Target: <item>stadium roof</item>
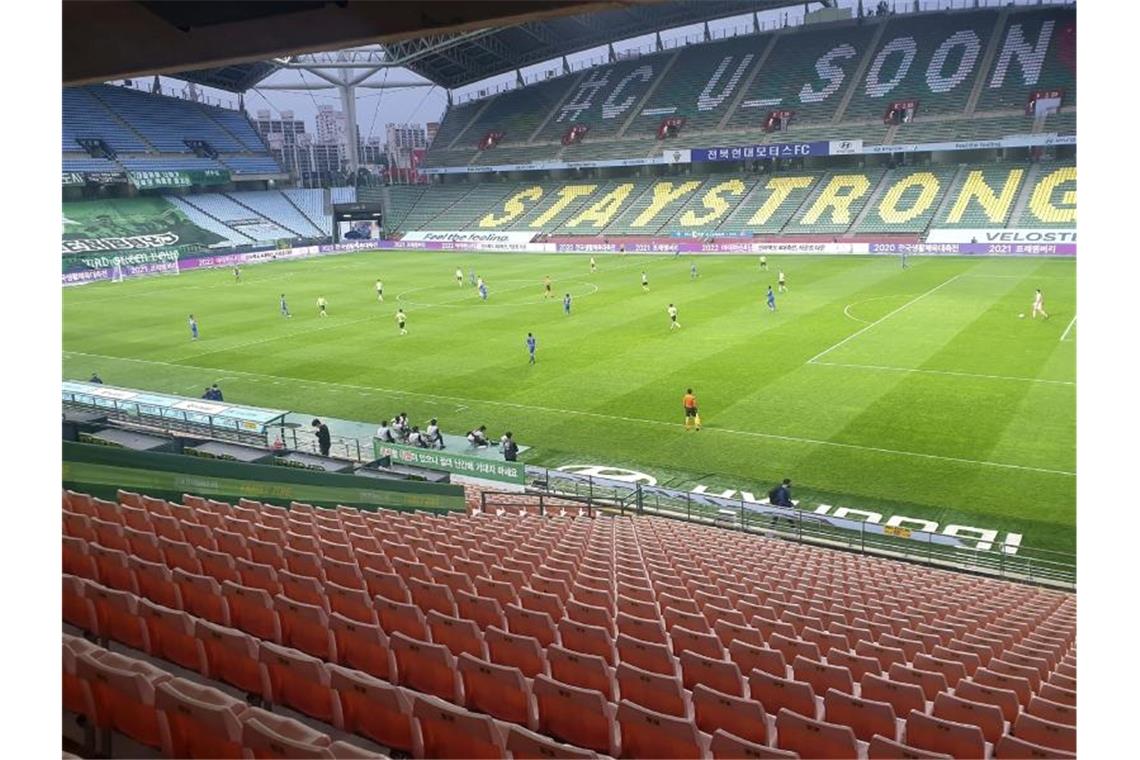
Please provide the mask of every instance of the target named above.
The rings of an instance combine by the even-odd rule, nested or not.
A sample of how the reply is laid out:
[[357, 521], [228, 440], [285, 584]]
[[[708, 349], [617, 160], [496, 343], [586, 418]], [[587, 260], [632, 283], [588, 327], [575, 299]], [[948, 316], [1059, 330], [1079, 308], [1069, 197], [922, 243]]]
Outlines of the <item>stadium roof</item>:
[[[798, 4], [795, 0], [489, 0], [478, 2], [451, 0], [389, 0], [382, 2], [295, 0], [288, 2], [187, 2], [180, 0], [108, 0], [104, 2], [64, 1], [64, 84], [79, 84], [158, 73], [233, 92], [249, 90], [289, 61], [290, 55], [380, 43], [388, 65], [403, 65], [439, 86], [450, 89], [614, 41], [699, 22]], [[815, 0], [827, 6], [834, 0]]]

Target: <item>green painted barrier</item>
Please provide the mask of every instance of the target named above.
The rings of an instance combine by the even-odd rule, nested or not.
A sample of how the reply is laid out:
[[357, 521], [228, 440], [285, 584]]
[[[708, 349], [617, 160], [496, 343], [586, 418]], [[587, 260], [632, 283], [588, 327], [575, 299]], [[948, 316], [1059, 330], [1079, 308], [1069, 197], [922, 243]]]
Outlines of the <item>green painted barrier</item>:
[[371, 510], [381, 508], [445, 512], [466, 510], [463, 487], [457, 485], [406, 481], [379, 480], [365, 477], [163, 453], [145, 452], [81, 443], [63, 442], [63, 487], [111, 499], [119, 488], [177, 501], [184, 492], [222, 501], [236, 502], [240, 498], [286, 504], [291, 501], [331, 507], [340, 504]]

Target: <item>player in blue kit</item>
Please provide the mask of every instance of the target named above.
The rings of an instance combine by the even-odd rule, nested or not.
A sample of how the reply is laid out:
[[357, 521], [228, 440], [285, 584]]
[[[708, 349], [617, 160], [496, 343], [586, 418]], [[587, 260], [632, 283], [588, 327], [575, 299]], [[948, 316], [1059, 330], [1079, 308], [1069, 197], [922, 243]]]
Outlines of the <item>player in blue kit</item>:
[[526, 344], [529, 355], [529, 364], [535, 364], [536, 340], [532, 333], [528, 333], [526, 340]]
[[770, 284], [767, 291], [767, 304], [770, 311], [776, 311], [775, 293], [774, 293]]
[[697, 267], [695, 262], [691, 264], [690, 271], [690, 278], [695, 279], [699, 276], [697, 271]]
[[563, 309], [565, 315], [569, 316], [571, 311], [571, 305], [572, 301], [570, 293], [566, 293], [563, 300]]
[[281, 315], [286, 318], [291, 318], [291, 314], [288, 308], [286, 301], [285, 295], [281, 293], [280, 300], [280, 307]]
[[488, 290], [485, 282], [480, 279], [478, 289], [480, 296], [483, 301], [487, 301], [488, 295]]
[[198, 340], [199, 335], [198, 324], [193, 314], [189, 314], [189, 324], [192, 340], [194, 341]]

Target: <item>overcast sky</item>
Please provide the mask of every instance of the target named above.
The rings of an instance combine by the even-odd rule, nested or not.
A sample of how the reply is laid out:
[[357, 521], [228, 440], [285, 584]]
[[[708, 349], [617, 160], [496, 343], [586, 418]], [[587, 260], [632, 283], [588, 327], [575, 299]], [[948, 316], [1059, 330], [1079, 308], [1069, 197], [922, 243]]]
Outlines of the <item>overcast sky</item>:
[[[381, 90], [358, 89], [356, 99], [357, 115], [361, 139], [365, 141], [372, 135], [383, 138], [385, 123], [421, 123], [441, 120], [446, 106], [446, 91], [439, 87], [429, 86], [421, 89]], [[319, 106], [328, 104], [341, 111], [340, 95], [334, 90], [288, 92], [255, 88], [245, 95], [246, 110], [255, 118], [258, 110], [268, 109], [274, 118], [280, 118], [280, 111], [292, 111], [295, 118], [304, 120], [307, 130], [313, 130], [314, 118]], [[797, 24], [803, 22], [804, 4], [798, 4], [787, 8], [760, 13], [760, 22], [764, 28], [778, 27], [784, 23]], [[751, 29], [752, 17], [748, 14], [710, 22], [709, 27], [714, 38], [731, 34], [734, 29]], [[491, 90], [515, 82], [514, 71], [458, 89], [453, 94], [458, 100], [481, 89]], [[700, 42], [703, 31], [701, 24], [662, 31], [662, 38], [666, 46], [684, 41]], [[322, 81], [313, 75], [294, 70], [282, 70], [264, 80], [264, 84], [315, 83]], [[654, 35], [644, 36], [613, 43], [617, 52], [640, 49], [647, 52], [653, 49]], [[607, 52], [605, 46], [568, 56], [571, 67], [583, 65], [590, 61], [604, 62]], [[974, 7], [976, 0], [918, 0], [922, 10], [953, 7], [960, 9]], [[408, 69], [390, 69], [387, 74], [388, 81], [424, 81]], [[202, 88], [208, 97], [236, 107], [237, 94]], [[544, 70], [562, 66], [559, 60], [523, 69], [524, 77], [541, 75]], [[187, 86], [184, 81], [163, 77], [163, 91], [181, 90]], [[902, 12], [913, 9], [914, 0], [888, 0]], [[978, 5], [996, 7], [1010, 0], [977, 0]], [[859, 0], [839, 0], [839, 7], [855, 8]], [[872, 12], [877, 0], [864, 0], [865, 12]], [[373, 77], [373, 81], [382, 81], [385, 75], [381, 72]], [[1016, 0], [1017, 4], [1034, 3], [1038, 0]], [[820, 7], [819, 2], [811, 2], [812, 11]]]

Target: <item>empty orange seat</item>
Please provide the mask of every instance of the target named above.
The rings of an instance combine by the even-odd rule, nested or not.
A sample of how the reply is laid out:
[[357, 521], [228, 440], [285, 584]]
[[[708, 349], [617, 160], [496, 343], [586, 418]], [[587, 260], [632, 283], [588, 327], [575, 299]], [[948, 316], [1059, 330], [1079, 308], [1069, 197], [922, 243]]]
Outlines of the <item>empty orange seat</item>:
[[615, 670], [615, 679], [622, 697], [642, 706], [658, 712], [681, 717], [686, 717], [690, 714], [689, 701], [680, 677], [673, 674], [668, 675], [647, 671], [623, 660]]
[[904, 652], [896, 647], [887, 647], [872, 642], [860, 641], [855, 646], [855, 653], [864, 656], [873, 657], [879, 661], [884, 670], [889, 670], [893, 664], [906, 665], [907, 658]]
[[995, 748], [994, 756], [1000, 758], [1028, 759], [1069, 760], [1076, 759], [1076, 754], [1049, 747], [1044, 746], [1027, 741], [1009, 734], [1005, 734], [1000, 739]]
[[300, 603], [317, 606], [328, 612], [328, 601], [324, 591], [324, 583], [316, 577], [294, 573], [288, 569], [278, 570], [277, 575], [282, 587], [281, 594]]
[[1021, 707], [1027, 707], [1033, 693], [1030, 683], [1026, 678], [1006, 674], [991, 670], [986, 666], [978, 669], [972, 678], [973, 681], [979, 684], [1012, 691], [1017, 695]]
[[260, 668], [260, 642], [244, 632], [218, 625], [200, 619], [195, 621], [195, 636], [201, 642], [204, 668], [203, 675], [218, 680], [223, 681], [254, 695], [262, 695], [263, 689]]
[[502, 629], [506, 628], [505, 616], [498, 600], [461, 590], [454, 592], [458, 614], [461, 617], [472, 620], [482, 629], [492, 625]]
[[792, 751], [784, 750], [745, 740], [722, 729], [713, 733], [709, 747], [712, 758], [731, 760], [737, 760], [741, 758], [769, 758], [780, 759], [785, 758], [794, 759], [799, 758], [798, 754]]
[[691, 630], [681, 625], [676, 625], [670, 630], [669, 635], [674, 654], [679, 655], [684, 651], [689, 651], [715, 659], [720, 659], [724, 657], [724, 648], [715, 634]]
[[[961, 664], [967, 677], [971, 676], [982, 664], [980, 657], [976, 653], [964, 651], [941, 645], [935, 645], [931, 651], [931, 655], [943, 661], [956, 662]], [[950, 674], [943, 670], [947, 675], [948, 683], [951, 679]]]
[[215, 579], [208, 576], [191, 573], [179, 568], [173, 568], [172, 577], [179, 590], [184, 610], [193, 615], [221, 625], [229, 625], [229, 615], [228, 606], [221, 592], [221, 586]]
[[294, 648], [323, 660], [335, 661], [335, 642], [329, 629], [328, 616], [324, 609], [315, 605], [305, 604], [279, 594], [273, 597], [274, 608], [280, 621], [282, 642], [285, 646]]
[[425, 615], [430, 611], [434, 610], [448, 616], [455, 616], [456, 608], [450, 589], [444, 585], [412, 577], [405, 580], [414, 604], [418, 606]]
[[748, 678], [751, 698], [760, 702], [767, 712], [776, 712], [785, 707], [806, 717], [815, 718], [818, 713], [815, 693], [810, 684], [792, 679], [783, 678], [758, 670], [753, 670]]
[[572, 651], [557, 645], [551, 645], [545, 650], [551, 677], [560, 682], [602, 692], [606, 699], [612, 701], [614, 697], [614, 679], [612, 670], [601, 657]]
[[567, 617], [560, 620], [557, 626], [561, 644], [568, 649], [578, 652], [600, 656], [610, 665], [614, 665], [615, 659], [614, 644], [608, 628], [580, 622]]
[[828, 689], [824, 695], [824, 718], [829, 722], [850, 727], [858, 739], [868, 741], [877, 734], [893, 739], [897, 738], [896, 714], [891, 704], [856, 697], [849, 693], [834, 689]]
[[1021, 708], [1018, 695], [1012, 690], [989, 686], [967, 679], [958, 682], [954, 690], [954, 695], [961, 698], [975, 702], [997, 706], [1001, 710], [1004, 720], [1012, 724], [1016, 720]]
[[822, 655], [826, 657], [832, 650], [846, 651], [850, 649], [849, 641], [845, 635], [837, 633], [833, 633], [807, 626], [801, 633], [801, 638], [805, 641], [815, 644]]
[[537, 639], [531, 636], [524, 636], [510, 633], [495, 626], [489, 626], [483, 634], [491, 661], [498, 664], [517, 667], [530, 679], [540, 673], [547, 673], [548, 669], [543, 648]]
[[[211, 535], [216, 546], [216, 550], [236, 558], [251, 559], [251, 549], [247, 542], [248, 538], [260, 537], [233, 531], [229, 529], [218, 529], [212, 531]], [[191, 529], [191, 534], [196, 535], [202, 528]], [[204, 543], [203, 537], [196, 545]]]
[[159, 683], [155, 690], [155, 705], [158, 709], [163, 752], [168, 757], [239, 757], [242, 752], [242, 717], [248, 709], [247, 704], [216, 689], [179, 678]]
[[1012, 734], [1018, 738], [1041, 746], [1068, 752], [1076, 752], [1076, 726], [1059, 723], [1039, 717], [1028, 712], [1022, 712], [1013, 725]]
[[[1076, 726], [1077, 718], [1075, 705], [1057, 702], [1047, 698], [1042, 694], [1038, 694], [1031, 699], [1026, 711], [1030, 714], [1055, 723], [1072, 726]], [[1046, 690], [1047, 684], [1043, 686], [1042, 693]]]
[[512, 757], [522, 760], [591, 760], [598, 757], [595, 752], [559, 742], [516, 725], [510, 725], [508, 731], [506, 746]]
[[532, 727], [537, 725], [537, 714], [533, 705], [530, 684], [519, 668], [489, 663], [466, 652], [457, 656], [457, 664], [464, 689], [464, 707], [491, 715], [499, 719]]
[[868, 759], [873, 760], [897, 760], [901, 758], [910, 758], [951, 759], [952, 755], [944, 753], [917, 748], [898, 741], [891, 740], [881, 735], [876, 735], [870, 741], [868, 747]]
[[670, 608], [664, 607], [661, 616], [667, 630], [671, 632], [676, 627], [682, 627], [690, 631], [705, 634], [712, 635], [712, 630], [704, 616], [696, 612], [688, 612]]
[[139, 613], [137, 596], [132, 593], [89, 583], [83, 594], [94, 606], [97, 621], [98, 631], [101, 637], [108, 638], [136, 649], [149, 651], [150, 643], [147, 628]]
[[749, 626], [732, 623], [722, 619], [714, 620], [713, 627], [715, 633], [725, 648], [729, 649], [733, 641], [740, 641], [758, 647], [763, 647], [763, 639], [759, 631]]
[[925, 697], [921, 687], [913, 684], [896, 682], [888, 678], [865, 672], [860, 684], [861, 688], [860, 696], [870, 700], [890, 703], [895, 711], [896, 715], [905, 715], [914, 709], [921, 712], [925, 710]]
[[364, 623], [373, 623], [378, 621], [378, 617], [374, 608], [371, 595], [361, 587], [351, 587], [343, 586], [330, 580], [323, 585], [325, 596], [328, 602], [329, 612], [335, 612]]
[[163, 562], [163, 555], [156, 536], [151, 530], [140, 530], [127, 526], [123, 528], [123, 537], [127, 540], [129, 553], [133, 555], [152, 562]]
[[472, 621], [443, 614], [435, 610], [431, 610], [427, 613], [426, 617], [432, 641], [446, 646], [451, 653], [456, 656], [464, 652], [469, 653], [481, 659], [486, 656], [486, 652], [482, 633], [476, 624]]
[[777, 744], [780, 748], [794, 751], [802, 757], [835, 758], [858, 758], [858, 746], [855, 734], [850, 727], [813, 719], [794, 712], [783, 707], [778, 713], [776, 719]]
[[723, 730], [742, 739], [762, 744], [766, 742], [767, 732], [767, 718], [762, 704], [757, 701], [717, 691], [698, 683], [692, 690], [692, 703], [695, 716], [695, 722], [701, 731], [711, 734], [718, 730]]
[[935, 698], [932, 715], [943, 719], [978, 726], [987, 742], [995, 743], [1005, 731], [1005, 722], [1000, 708], [994, 705], [969, 700], [942, 692]]
[[745, 696], [744, 683], [739, 666], [731, 660], [715, 659], [685, 649], [678, 655], [685, 687], [690, 689], [700, 683], [719, 692], [740, 697]]
[[129, 563], [129, 553], [124, 550], [109, 548], [98, 543], [87, 545], [88, 553], [94, 560], [97, 567], [99, 584], [106, 587], [138, 594], [138, 586]]
[[572, 598], [564, 601], [565, 617], [580, 623], [602, 628], [609, 633], [614, 630], [614, 620], [611, 606], [600, 606], [587, 603]]
[[148, 663], [108, 651], [89, 651], [78, 655], [75, 660], [76, 676], [88, 685], [91, 705], [93, 709], [92, 722], [94, 726], [124, 734], [142, 744], [155, 748], [161, 748], [161, 734], [155, 700], [155, 687], [171, 678], [170, 674]]
[[667, 675], [677, 674], [678, 662], [667, 645], [641, 640], [622, 633], [617, 636], [615, 641], [618, 657], [623, 662], [627, 662], [639, 668], [655, 673]]
[[532, 688], [538, 706], [539, 730], [551, 736], [578, 746], [617, 756], [617, 732], [615, 720], [616, 707], [607, 701], [601, 692], [577, 687], [559, 682], [541, 674], [534, 678]]
[[639, 706], [624, 698], [618, 705], [616, 718], [621, 730], [621, 758], [697, 758], [705, 756], [708, 751], [709, 737], [703, 734], [691, 720], [667, 715]]
[[864, 674], [869, 673], [876, 675], [881, 675], [883, 671], [881, 665], [878, 660], [872, 657], [857, 655], [851, 652], [837, 649], [831, 649], [826, 657], [829, 664], [846, 667], [851, 672], [853, 679], [857, 682], [861, 681]]
[[1031, 691], [1035, 692], [1039, 689], [1043, 679], [1037, 667], [1032, 665], [1021, 665], [1005, 659], [1005, 652], [1002, 656], [993, 658], [987, 666], [992, 671], [1005, 675], [1020, 677], [1028, 681]]
[[326, 722], [333, 722], [333, 693], [330, 688], [329, 674], [324, 663], [318, 659], [298, 650], [262, 641], [258, 657], [263, 667], [263, 683], [266, 699], [271, 702], [291, 707], [305, 714]]
[[275, 714], [259, 708], [251, 708], [242, 716], [242, 742], [247, 751], [255, 760], [287, 758], [297, 760], [327, 756], [326, 752], [331, 744], [330, 738], [325, 734], [289, 717]]
[[385, 746], [404, 752], [411, 752], [413, 745], [412, 696], [402, 688], [364, 673], [335, 665], [328, 665], [329, 687], [336, 697], [334, 723], [340, 729], [364, 736]]
[[398, 602], [378, 595], [374, 600], [374, 608], [378, 614], [381, 627], [390, 635], [398, 632], [419, 640], [427, 640], [429, 637], [425, 615], [415, 604]]
[[794, 661], [797, 656], [802, 656], [810, 660], [820, 661], [822, 657], [817, 644], [797, 638], [790, 638], [778, 633], [774, 633], [767, 638], [768, 647], [782, 652], [787, 660]]
[[893, 663], [889, 670], [889, 676], [894, 681], [913, 684], [922, 688], [926, 700], [931, 701], [940, 693], [948, 691], [949, 687], [945, 677], [941, 672], [922, 670], [897, 663]]
[[91, 716], [93, 708], [89, 703], [87, 688], [77, 673], [76, 660], [80, 654], [91, 653], [97, 658], [106, 650], [83, 638], [63, 634], [62, 659], [62, 701], [64, 710], [81, 715]]
[[638, 617], [619, 611], [615, 618], [615, 623], [618, 633], [627, 635], [633, 638], [649, 642], [664, 644], [671, 643], [663, 623], [655, 616], [652, 620]]
[[505, 609], [506, 622], [511, 633], [534, 637], [545, 647], [557, 641], [557, 631], [551, 617], [548, 613], [529, 610], [514, 604], [506, 604]]
[[233, 556], [224, 552], [211, 550], [203, 548], [197, 548], [197, 556], [202, 566], [203, 574], [212, 577], [220, 583], [227, 581], [240, 583], [240, 576]]
[[461, 693], [461, 687], [454, 657], [444, 645], [413, 639], [399, 632], [390, 634], [389, 643], [396, 667], [395, 679], [398, 684], [451, 701], [458, 701]]
[[277, 569], [270, 565], [237, 558], [234, 563], [239, 575], [241, 585], [265, 590], [272, 595], [280, 593], [281, 585], [277, 576]]
[[750, 674], [753, 670], [757, 669], [782, 678], [787, 676], [787, 664], [782, 652], [762, 646], [757, 646], [737, 640], [729, 644], [729, 658], [737, 664], [743, 674]]
[[809, 659], [798, 655], [793, 661], [793, 678], [810, 683], [817, 694], [823, 694], [829, 689], [835, 689], [850, 694], [855, 694], [854, 683], [851, 672], [847, 667], [839, 665], [833, 665]]
[[230, 615], [230, 625], [254, 636], [259, 639], [282, 643], [281, 624], [271, 595], [263, 589], [244, 586], [230, 581], [221, 583], [221, 592], [227, 603]]
[[415, 757], [450, 758], [501, 758], [506, 756], [506, 729], [486, 715], [480, 715], [436, 699], [419, 695], [414, 699], [412, 711], [415, 721], [414, 746], [413, 753]]
[[94, 558], [89, 554], [87, 541], [82, 538], [67, 536], [62, 536], [62, 543], [63, 573], [98, 581], [98, 568]]
[[986, 751], [985, 739], [982, 731], [978, 726], [934, 717], [917, 710], [911, 710], [906, 719], [906, 743], [915, 747], [937, 752], [943, 752], [957, 758], [984, 758]]
[[196, 671], [202, 669], [201, 655], [195, 632], [195, 618], [181, 611], [170, 609], [153, 603], [144, 598], [138, 600], [137, 613], [147, 630], [149, 642], [148, 654]]

